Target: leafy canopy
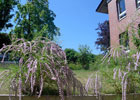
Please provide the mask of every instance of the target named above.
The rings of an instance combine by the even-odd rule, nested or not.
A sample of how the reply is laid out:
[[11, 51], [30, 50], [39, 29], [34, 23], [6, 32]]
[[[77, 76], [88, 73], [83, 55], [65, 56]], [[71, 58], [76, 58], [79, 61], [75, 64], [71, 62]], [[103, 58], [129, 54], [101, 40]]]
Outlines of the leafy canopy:
[[3, 44], [8, 45], [12, 42], [11, 41], [8, 35], [9, 34], [4, 33], [0, 33], [0, 48], [4, 47], [3, 46]]
[[78, 54], [79, 56], [78, 52], [73, 49], [66, 48], [65, 51], [68, 63], [77, 63], [78, 61]]
[[96, 29], [98, 32], [97, 31], [98, 37], [95, 43], [96, 44], [98, 49], [99, 49], [105, 53], [107, 52], [107, 50], [110, 46], [110, 36], [109, 25], [109, 21], [104, 21], [103, 23], [99, 23], [98, 26], [98, 28]]
[[85, 45], [80, 45], [79, 48], [80, 53], [79, 58], [80, 63], [81, 63], [83, 68], [87, 70], [89, 69], [89, 65], [91, 58], [90, 54], [91, 56], [91, 51], [89, 46]]
[[10, 20], [14, 15], [15, 14], [11, 14], [11, 12], [16, 4], [17, 4], [18, 0], [0, 0], [0, 31], [5, 28], [7, 28], [8, 30], [8, 28], [13, 26], [12, 23], [9, 22]]
[[18, 6], [18, 12], [17, 10], [16, 15], [15, 22], [17, 22], [15, 28], [15, 29], [11, 32], [16, 34], [18, 38], [24, 38], [28, 40], [32, 40], [34, 38], [39, 36], [46, 37], [52, 40], [54, 39], [54, 36], [58, 36], [60, 35], [59, 30], [59, 28], [55, 26], [54, 22], [53, 22], [55, 18], [56, 15], [49, 9], [49, 4], [48, 0], [30, 0], [30, 1], [28, 0], [25, 5], [23, 5], [19, 3]]

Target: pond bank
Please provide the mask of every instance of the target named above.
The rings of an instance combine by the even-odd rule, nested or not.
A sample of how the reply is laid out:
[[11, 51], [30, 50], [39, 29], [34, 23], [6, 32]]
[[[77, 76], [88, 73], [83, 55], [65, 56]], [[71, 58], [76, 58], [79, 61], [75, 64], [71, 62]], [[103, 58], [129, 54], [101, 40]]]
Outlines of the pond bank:
[[[42, 96], [41, 98], [37, 99], [37, 97], [33, 96], [23, 96], [23, 98], [22, 96], [23, 100], [60, 100], [60, 97], [58, 96]], [[75, 96], [71, 97], [65, 97], [65, 100], [99, 100], [99, 99], [94, 96]], [[100, 98], [100, 100], [117, 100], [121, 100], [121, 95], [102, 95]], [[127, 95], [127, 100], [140, 100], [140, 94], [129, 94], [131, 95]], [[0, 100], [9, 100], [9, 96], [7, 95], [0, 95]], [[13, 95], [12, 97], [12, 100], [15, 99], [13, 100], [18, 100], [18, 96], [16, 99]]]

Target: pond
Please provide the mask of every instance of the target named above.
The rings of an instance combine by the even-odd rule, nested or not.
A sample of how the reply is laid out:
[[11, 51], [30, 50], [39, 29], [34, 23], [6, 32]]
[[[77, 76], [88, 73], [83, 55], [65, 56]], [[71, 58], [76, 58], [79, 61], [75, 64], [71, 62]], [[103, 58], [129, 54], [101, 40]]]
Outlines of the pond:
[[[59, 96], [42, 96], [41, 98], [37, 99], [37, 97], [25, 96], [21, 99], [24, 100], [61, 100]], [[98, 99], [94, 96], [85, 96], [83, 97], [79, 96], [76, 96], [72, 97], [65, 97], [65, 100], [99, 100], [99, 99]], [[104, 95], [100, 97], [100, 99], [101, 100], [121, 100], [121, 95]], [[133, 95], [127, 95], [127, 100], [140, 100], [140, 94], [134, 94], [136, 95], [131, 94]], [[0, 96], [0, 100], [9, 100], [9, 97], [7, 96]], [[18, 100], [18, 97], [17, 99], [14, 97], [12, 97], [12, 100]]]

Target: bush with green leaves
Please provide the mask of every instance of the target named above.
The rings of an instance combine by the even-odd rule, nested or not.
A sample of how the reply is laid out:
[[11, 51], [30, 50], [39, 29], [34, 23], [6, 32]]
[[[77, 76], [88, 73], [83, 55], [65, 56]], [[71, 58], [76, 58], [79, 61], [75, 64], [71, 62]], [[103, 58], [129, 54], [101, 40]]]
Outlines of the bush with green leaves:
[[75, 70], [81, 70], [82, 69], [82, 65], [77, 63], [77, 64], [70, 63], [69, 66], [70, 69]]
[[90, 46], [84, 45], [80, 45], [79, 48], [79, 61], [83, 68], [87, 70], [89, 69], [89, 64], [91, 59], [90, 54], [91, 56], [91, 51], [89, 47]]
[[[140, 52], [138, 51], [126, 51], [126, 48], [120, 47], [122, 48], [112, 48], [110, 52], [103, 57], [100, 61], [100, 64], [97, 66], [101, 68], [99, 68], [98, 73], [100, 77], [101, 80], [98, 80], [98, 82], [102, 84], [103, 87], [101, 88], [100, 92], [102, 93], [106, 93], [122, 94], [122, 100], [126, 100], [127, 99], [126, 95], [132, 93], [140, 93], [140, 74]], [[93, 92], [97, 87], [98, 88], [97, 84], [95, 87], [94, 86], [96, 83], [95, 78], [96, 77], [89, 77], [86, 87], [90, 87], [92, 84], [93, 86], [95, 88], [92, 89]], [[99, 92], [98, 90], [97, 92]]]
[[110, 67], [112, 68], [112, 72], [110, 72], [104, 71], [104, 76], [103, 74], [104, 78], [106, 75], [106, 78], [110, 84], [111, 84], [113, 88], [114, 86], [115, 92], [116, 93], [122, 93], [122, 97], [123, 99], [121, 100], [126, 100], [126, 94], [131, 93], [139, 93], [140, 87], [139, 88], [140, 82], [139, 80], [140, 78], [139, 74], [140, 70], [140, 64], [139, 66], [140, 62], [139, 63], [140, 59], [140, 54], [139, 52], [131, 51], [133, 52], [129, 51], [130, 52], [126, 51], [126, 49], [121, 47], [121, 49], [111, 49], [110, 53], [105, 56], [103, 60], [107, 63], [109, 64], [107, 64], [108, 66], [106, 67], [110, 68]]
[[105, 67], [101, 65], [101, 60], [103, 57], [103, 55], [99, 55], [101, 54], [97, 55], [94, 55], [93, 59], [92, 57], [93, 61], [92, 59], [90, 65], [90, 70], [96, 71], [102, 69], [102, 67]]
[[138, 33], [137, 36], [134, 32], [133, 35], [133, 42], [137, 49], [138, 50], [140, 51], [140, 26], [138, 30], [136, 33]]
[[78, 61], [78, 59], [79, 53], [73, 49], [66, 48], [64, 51], [65, 51], [68, 63], [75, 63], [75, 65]]
[[0, 33], [0, 48], [4, 47], [3, 46], [3, 44], [8, 45], [12, 42], [11, 41], [8, 34], [6, 33]]

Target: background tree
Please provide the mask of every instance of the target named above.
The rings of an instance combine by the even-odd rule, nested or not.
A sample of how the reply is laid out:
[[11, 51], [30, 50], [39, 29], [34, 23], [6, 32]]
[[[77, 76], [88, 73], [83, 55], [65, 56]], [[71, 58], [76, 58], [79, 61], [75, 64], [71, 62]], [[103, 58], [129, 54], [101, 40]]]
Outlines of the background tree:
[[8, 22], [10, 21], [10, 19], [15, 15], [11, 13], [11, 12], [16, 4], [17, 4], [18, 0], [0, 0], [0, 31], [5, 28], [8, 29], [8, 28], [13, 26], [12, 23]]
[[8, 35], [9, 34], [4, 33], [1, 33], [0, 36], [0, 48], [4, 47], [3, 46], [3, 44], [8, 45], [12, 42], [11, 41]]
[[78, 61], [78, 52], [73, 49], [66, 48], [65, 51], [68, 63], [77, 63]]
[[90, 50], [89, 46], [85, 45], [80, 45], [79, 48], [79, 52], [80, 52], [79, 56], [79, 60], [83, 68], [87, 70], [89, 69], [89, 64], [91, 59], [90, 54], [91, 54], [91, 50]]
[[18, 38], [22, 38], [20, 37], [27, 39], [27, 40], [31, 40], [35, 37], [41, 36], [43, 37], [47, 37], [52, 40], [54, 39], [54, 36], [58, 36], [60, 35], [59, 30], [59, 28], [55, 26], [54, 22], [53, 22], [55, 18], [56, 15], [49, 9], [49, 4], [48, 0], [28, 0], [25, 5], [18, 4], [18, 11], [16, 12], [16, 16], [15, 20], [17, 23], [14, 30], [11, 32], [16, 34]]
[[109, 25], [109, 21], [104, 21], [103, 23], [99, 23], [98, 26], [99, 27], [95, 30], [98, 30], [97, 35], [98, 33], [98, 37], [95, 43], [96, 44], [98, 49], [99, 49], [105, 53], [107, 52], [107, 50], [110, 46], [110, 36]]

